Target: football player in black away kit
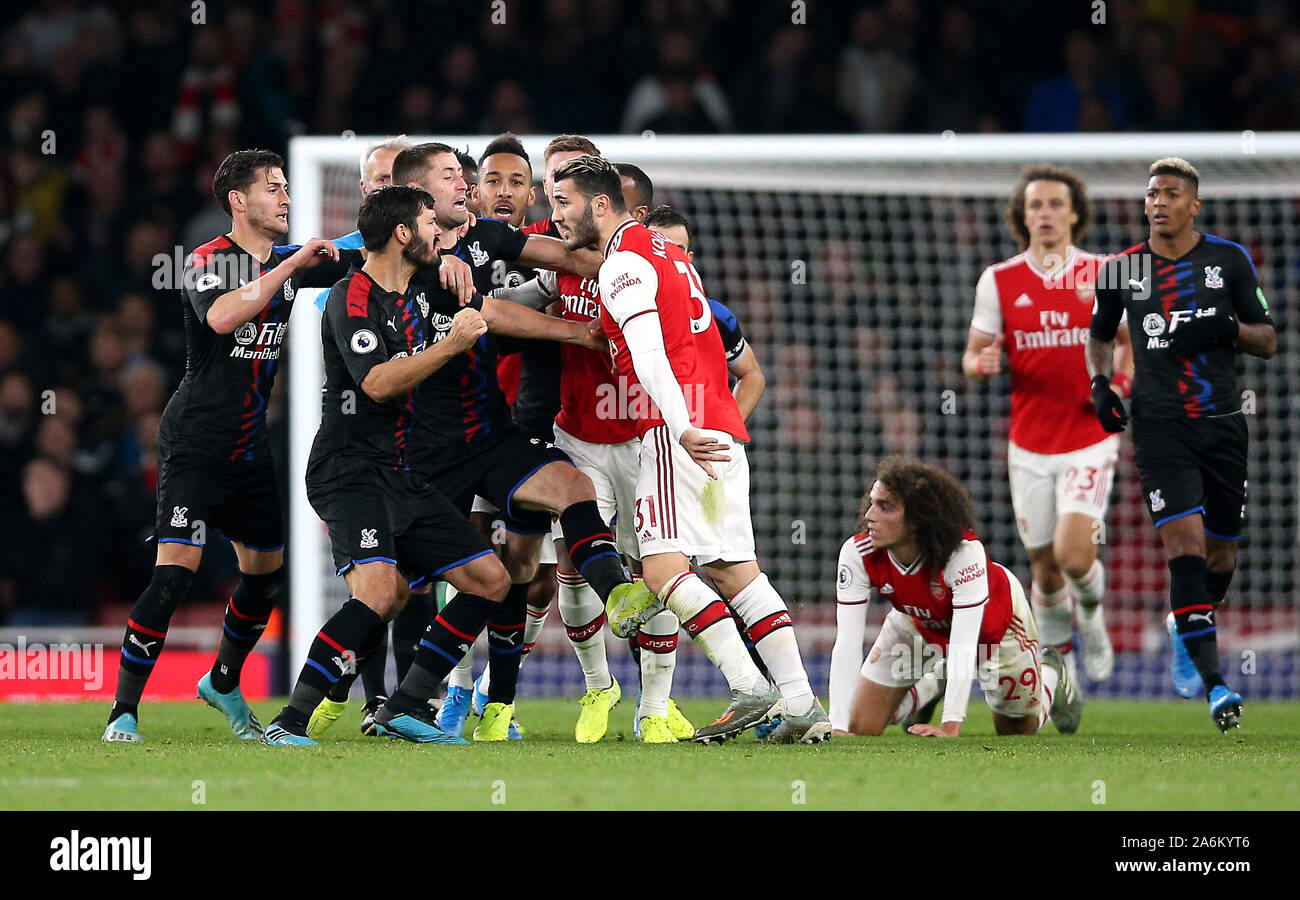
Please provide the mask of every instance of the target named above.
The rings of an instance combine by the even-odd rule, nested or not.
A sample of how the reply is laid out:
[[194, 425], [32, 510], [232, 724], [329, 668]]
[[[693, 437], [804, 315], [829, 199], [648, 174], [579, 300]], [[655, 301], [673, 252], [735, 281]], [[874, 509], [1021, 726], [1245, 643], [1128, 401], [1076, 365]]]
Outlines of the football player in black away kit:
[[211, 530], [219, 528], [236, 551], [241, 577], [226, 609], [222, 638], [215, 665], [198, 683], [198, 696], [225, 714], [234, 733], [243, 740], [257, 739], [262, 729], [238, 689], [241, 670], [285, 586], [283, 513], [273, 467], [264, 415], [297, 288], [330, 286], [362, 255], [357, 251], [340, 251], [319, 237], [301, 246], [273, 244], [288, 232], [289, 197], [281, 157], [268, 150], [242, 150], [228, 155], [216, 172], [212, 186], [218, 204], [234, 220], [231, 232], [197, 248], [187, 259], [183, 279], [187, 361], [185, 378], [165, 409], [158, 434], [157, 555], [153, 578], [132, 609], [123, 640], [116, 696], [102, 740], [139, 742], [138, 705], [149, 676], [163, 648], [172, 614], [185, 597]]
[[1169, 626], [1174, 648], [1173, 677], [1176, 690], [1186, 698], [1204, 690], [1212, 718], [1222, 731], [1239, 726], [1243, 698], [1224, 682], [1218, 656], [1215, 615], [1233, 576], [1246, 496], [1248, 431], [1236, 384], [1235, 357], [1237, 350], [1267, 360], [1276, 351], [1276, 335], [1251, 257], [1241, 245], [1194, 230], [1194, 219], [1201, 207], [1198, 172], [1183, 159], [1165, 158], [1152, 163], [1144, 207], [1151, 229], [1148, 240], [1111, 259], [1099, 273], [1087, 355], [1097, 416], [1108, 433], [1122, 431], [1129, 418], [1110, 384], [1112, 344], [1122, 313], [1128, 312], [1136, 368], [1132, 396], [1133, 445], [1143, 493], [1166, 554], [1171, 576]]
[[[575, 468], [564, 453], [542, 441], [529, 439], [514, 426], [497, 381], [497, 348], [491, 332], [465, 354], [431, 378], [418, 394], [411, 466], [468, 515], [476, 493], [500, 509], [507, 529], [523, 539], [507, 542], [506, 562], [513, 583], [500, 621], [488, 630], [489, 659], [493, 677], [482, 719], [475, 731], [475, 740], [507, 740], [525, 626], [527, 589], [534, 575], [542, 538], [550, 532], [550, 514], [558, 516], [576, 564], [604, 601], [614, 590], [646, 590], [639, 582], [632, 585], [607, 524], [600, 518], [591, 481]], [[424, 144], [405, 151], [394, 161], [394, 182], [426, 188], [436, 199], [444, 251], [451, 250], [471, 264], [479, 291], [492, 288], [492, 264], [497, 260], [594, 275], [599, 269], [599, 254], [568, 250], [563, 241], [540, 235], [527, 235], [493, 219], [480, 219], [462, 236], [450, 242], [446, 230], [458, 228], [468, 218], [463, 206], [466, 186], [454, 153], [444, 144]], [[487, 300], [519, 315], [532, 313], [515, 303]], [[435, 318], [454, 312], [454, 307], [434, 312]]]
[[500, 614], [510, 581], [505, 569], [460, 511], [406, 467], [418, 412], [416, 397], [431, 374], [451, 369], [495, 321], [502, 330], [593, 345], [597, 339], [589, 329], [475, 295], [467, 309], [439, 286], [435, 265], [438, 230], [433, 198], [422, 190], [397, 185], [372, 192], [363, 202], [357, 222], [370, 255], [363, 268], [354, 269], [331, 289], [321, 327], [326, 373], [321, 423], [307, 467], [308, 498], [329, 527], [334, 558], [353, 595], [319, 631], [288, 704], [265, 731], [262, 743], [289, 746], [315, 745], [305, 733], [309, 716], [331, 688], [356, 678], [359, 665], [379, 644], [384, 626], [405, 600], [405, 586], [442, 577], [461, 591], [430, 623], [404, 681], [375, 717], [375, 733], [422, 743], [461, 743], [437, 729], [426, 701], [485, 626]]

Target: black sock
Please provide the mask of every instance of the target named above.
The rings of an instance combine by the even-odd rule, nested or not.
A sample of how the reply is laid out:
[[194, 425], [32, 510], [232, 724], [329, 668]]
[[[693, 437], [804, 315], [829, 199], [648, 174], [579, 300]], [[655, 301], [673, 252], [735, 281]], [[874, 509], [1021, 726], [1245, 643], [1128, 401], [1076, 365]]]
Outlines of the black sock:
[[241, 574], [240, 581], [228, 602], [223, 623], [223, 634], [216, 660], [209, 674], [213, 688], [220, 693], [228, 693], [238, 685], [243, 664], [264, 630], [277, 601], [287, 587], [287, 576], [283, 566], [274, 572], [265, 574]]
[[1214, 606], [1210, 603], [1206, 590], [1206, 563], [1203, 556], [1184, 555], [1171, 559], [1168, 563], [1171, 575], [1170, 590], [1170, 602], [1179, 635], [1203, 680], [1206, 691], [1224, 682], [1220, 669]]
[[570, 557], [578, 572], [598, 594], [602, 601], [607, 601], [610, 593], [618, 585], [630, 582], [610, 529], [600, 516], [596, 502], [592, 500], [574, 503], [564, 510], [559, 518]]
[[1205, 585], [1209, 601], [1217, 607], [1224, 601], [1228, 587], [1234, 575], [1234, 569], [1226, 572], [1217, 572], [1207, 569]]
[[501, 605], [478, 595], [458, 593], [435, 617], [419, 643], [409, 671], [387, 703], [388, 708], [395, 716], [426, 705], [429, 699], [435, 696], [442, 682], [470, 649], [490, 618]]
[[163, 648], [171, 617], [188, 593], [193, 576], [193, 572], [182, 566], [165, 565], [155, 567], [151, 581], [132, 608], [122, 642], [119, 675], [114, 704], [110, 712], [109, 722], [126, 713], [138, 716], [138, 705], [149, 676]]
[[360, 667], [360, 675], [363, 685], [363, 690], [367, 700], [379, 696], [387, 696], [389, 692], [386, 686], [385, 681], [388, 653], [388, 628], [386, 623], [381, 632], [376, 635], [375, 642], [372, 653]]
[[417, 645], [427, 630], [434, 615], [435, 595], [431, 592], [423, 594], [412, 594], [406, 606], [393, 622], [393, 651], [396, 667], [398, 683], [405, 678], [415, 656]]
[[351, 598], [324, 624], [311, 644], [308, 657], [291, 694], [289, 707], [307, 718], [333, 686], [344, 676], [356, 676], [360, 669], [359, 652], [364, 643], [382, 623], [380, 616], [356, 598]]
[[[361, 642], [361, 649], [356, 653], [357, 672], [343, 675], [326, 693], [327, 698], [335, 702], [348, 702], [351, 688], [358, 676], [373, 668], [376, 664], [383, 666], [386, 657], [380, 652], [386, 648], [387, 624], [381, 621], [374, 631]], [[374, 695], [367, 694], [367, 699]]]
[[491, 677], [488, 694], [488, 703], [514, 703], [520, 664], [522, 660], [523, 638], [527, 618], [526, 607], [530, 584], [512, 584], [504, 601], [489, 621], [487, 627]]
[[643, 688], [641, 665], [640, 666], [642, 649], [640, 645], [640, 633], [639, 634], [627, 640], [628, 645], [635, 663], [638, 681], [638, 693], [642, 692]]

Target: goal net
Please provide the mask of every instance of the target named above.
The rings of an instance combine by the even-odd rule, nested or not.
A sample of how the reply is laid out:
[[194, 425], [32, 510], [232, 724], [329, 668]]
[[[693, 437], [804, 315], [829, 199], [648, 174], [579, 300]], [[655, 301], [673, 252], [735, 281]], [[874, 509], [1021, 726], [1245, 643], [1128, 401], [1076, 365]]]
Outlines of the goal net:
[[[1095, 212], [1081, 246], [1108, 254], [1140, 242], [1148, 231], [1141, 207], [1147, 167], [1158, 156], [1182, 155], [1200, 168], [1204, 201], [1197, 228], [1242, 243], [1251, 253], [1280, 332], [1285, 332], [1300, 294], [1300, 134], [1234, 134], [694, 138], [690, 137], [596, 137], [607, 158], [641, 165], [655, 184], [655, 202], [672, 204], [693, 221], [695, 262], [709, 294], [734, 310], [767, 375], [767, 390], [750, 422], [751, 499], [760, 563], [791, 606], [814, 689], [825, 694], [833, 633], [837, 549], [853, 528], [875, 459], [898, 452], [944, 465], [968, 485], [988, 552], [1029, 583], [1029, 567], [1011, 512], [1006, 464], [1009, 382], [1004, 374], [985, 387], [968, 383], [960, 371], [977, 278], [984, 267], [1019, 252], [1002, 221], [1007, 199], [1023, 165], [1044, 161], [1071, 166], [1085, 177]], [[1243, 359], [1240, 379], [1251, 430], [1248, 513], [1238, 567], [1218, 633], [1225, 675], [1249, 697], [1295, 697], [1299, 634], [1297, 598], [1300, 350], [1283, 336], [1273, 360]], [[1168, 580], [1162, 551], [1145, 510], [1126, 434], [1101, 553], [1109, 571], [1106, 611], [1117, 654], [1116, 676], [1106, 685], [1084, 684], [1090, 695], [1170, 697], [1165, 617]], [[293, 634], [295, 672], [323, 618], [347, 596], [334, 576], [324, 528], [306, 501], [302, 473], [320, 413], [321, 358], [315, 308], [300, 302], [290, 341]], [[292, 141], [293, 239], [346, 234], [355, 228], [360, 151], [380, 139], [307, 137]], [[558, 623], [550, 624], [521, 675], [521, 694], [580, 692], [583, 679]], [[721, 693], [725, 686], [702, 655], [683, 639], [675, 693]], [[610, 660], [620, 678], [636, 679], [628, 655], [611, 641]], [[479, 154], [489, 137], [439, 138]], [[525, 138], [540, 180], [543, 137]], [[870, 622], [877, 627], [886, 607], [873, 602]], [[549, 215], [541, 190], [534, 217]]]

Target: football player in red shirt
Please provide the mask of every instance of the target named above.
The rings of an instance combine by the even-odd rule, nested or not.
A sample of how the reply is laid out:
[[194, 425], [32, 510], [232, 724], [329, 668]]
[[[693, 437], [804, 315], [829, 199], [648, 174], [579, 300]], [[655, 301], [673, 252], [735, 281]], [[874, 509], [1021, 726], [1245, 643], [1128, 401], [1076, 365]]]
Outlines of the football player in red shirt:
[[[1035, 624], [1022, 588], [1012, 572], [991, 561], [973, 529], [974, 516], [967, 491], [953, 476], [934, 466], [894, 457], [881, 462], [875, 482], [864, 500], [859, 531], [842, 546], [838, 576], [837, 639], [833, 650], [830, 687], [832, 716], [836, 731], [875, 736], [898, 717], [899, 705], [927, 672], [941, 670], [946, 679], [942, 725], [913, 724], [910, 734], [956, 738], [960, 733], [974, 678], [979, 677], [998, 734], [1034, 734], [1050, 716], [1059, 731], [1072, 734], [1078, 727], [1082, 703], [1059, 653], [1050, 646], [1040, 653]], [[873, 587], [892, 607], [864, 663], [862, 651], [868, 595]]]
[[[642, 603], [607, 603], [611, 628], [624, 637], [667, 607], [729, 680], [732, 704], [716, 721], [695, 731], [697, 742], [721, 741], [781, 714], [773, 740], [815, 742], [830, 738], [830, 721], [811, 691], [785, 603], [757, 566], [748, 498], [748, 469], [743, 444], [749, 437], [729, 385], [723, 346], [697, 273], [679, 246], [636, 222], [627, 211], [617, 167], [605, 160], [587, 155], [561, 165], [554, 173], [553, 216], [570, 249], [598, 245], [606, 256], [600, 270], [601, 317], [641, 440], [634, 526], [642, 554], [645, 583], [653, 594]], [[691, 570], [691, 558], [698, 560], [744, 620], [777, 686], [772, 688], [749, 656], [725, 604]]]
[[[986, 269], [979, 280], [963, 370], [969, 379], [985, 384], [1002, 371], [1004, 350], [1011, 377], [1011, 422], [1008, 457], [1012, 502], [1020, 537], [1029, 554], [1032, 572], [1031, 605], [1045, 644], [1057, 647], [1074, 672], [1072, 643], [1075, 608], [1088, 676], [1095, 681], [1107, 681], [1113, 672], [1114, 658], [1101, 607], [1106, 571], [1097, 557], [1119, 448], [1118, 437], [1104, 432], [1094, 414], [1084, 353], [1095, 293], [1096, 273], [1103, 259], [1074, 247], [1089, 223], [1090, 211], [1084, 182], [1069, 169], [1039, 164], [1025, 168], [1009, 202], [1006, 224], [1025, 251]], [[1116, 385], [1126, 393], [1133, 367], [1128, 332], [1124, 327], [1115, 354]]]

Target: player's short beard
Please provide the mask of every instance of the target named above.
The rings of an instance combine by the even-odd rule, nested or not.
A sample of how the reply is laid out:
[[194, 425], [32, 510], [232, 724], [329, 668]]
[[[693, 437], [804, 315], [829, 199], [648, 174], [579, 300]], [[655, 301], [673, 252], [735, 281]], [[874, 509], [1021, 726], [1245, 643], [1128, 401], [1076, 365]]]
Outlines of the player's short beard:
[[411, 241], [402, 250], [403, 258], [419, 268], [426, 268], [435, 264], [438, 259], [438, 255], [434, 246], [422, 239], [418, 232], [414, 232]]
[[581, 249], [589, 247], [595, 247], [599, 242], [600, 236], [599, 231], [594, 222], [594, 218], [591, 206], [589, 204], [584, 211], [582, 218], [570, 228], [569, 238], [567, 242], [568, 249]]

